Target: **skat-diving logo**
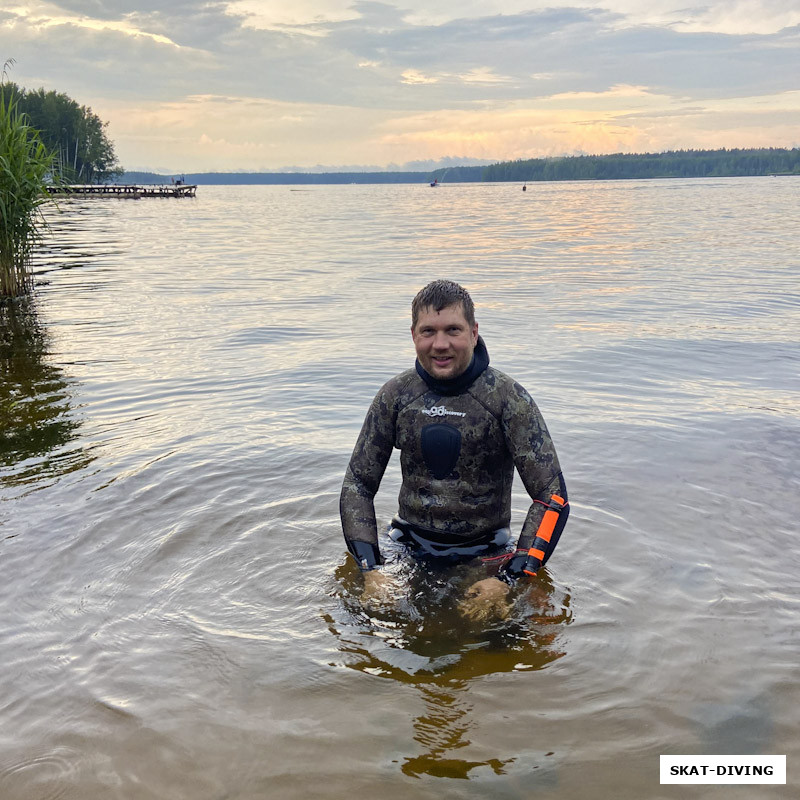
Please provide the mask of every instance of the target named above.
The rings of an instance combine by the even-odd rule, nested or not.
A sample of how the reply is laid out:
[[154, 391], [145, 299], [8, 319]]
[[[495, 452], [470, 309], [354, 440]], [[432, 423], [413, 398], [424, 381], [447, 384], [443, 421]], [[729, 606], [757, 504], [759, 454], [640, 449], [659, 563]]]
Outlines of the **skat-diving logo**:
[[447, 409], [443, 406], [435, 406], [430, 409], [423, 409], [422, 413], [429, 416], [434, 417], [452, 416], [465, 417], [467, 413], [452, 411]]

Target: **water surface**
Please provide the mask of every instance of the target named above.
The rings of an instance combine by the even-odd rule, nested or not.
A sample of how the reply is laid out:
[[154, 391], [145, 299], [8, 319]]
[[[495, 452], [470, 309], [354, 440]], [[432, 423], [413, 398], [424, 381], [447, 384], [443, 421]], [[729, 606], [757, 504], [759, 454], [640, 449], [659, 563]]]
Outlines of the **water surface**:
[[[794, 797], [800, 745], [800, 562], [797, 551], [800, 327], [800, 182], [794, 177], [554, 184], [413, 186], [201, 187], [195, 200], [65, 200], [36, 263], [36, 300], [0, 322], [0, 671], [0, 795], [6, 800], [65, 798], [339, 798], [375, 791], [385, 798], [661, 798], [677, 791], [657, 784], [659, 754], [787, 754], [789, 783], [786, 787], [681, 787], [681, 797]], [[396, 613], [370, 614], [358, 604], [359, 576], [345, 555], [337, 511], [342, 476], [367, 406], [382, 382], [414, 361], [408, 328], [410, 299], [423, 284], [441, 276], [469, 287], [493, 364], [526, 385], [544, 412], [568, 481], [573, 512], [556, 554], [508, 620], [481, 629], [458, 618], [444, 586], [423, 576]], [[382, 523], [395, 511], [400, 465], [392, 460], [375, 507]], [[519, 485], [513, 494], [516, 531], [528, 505]]]

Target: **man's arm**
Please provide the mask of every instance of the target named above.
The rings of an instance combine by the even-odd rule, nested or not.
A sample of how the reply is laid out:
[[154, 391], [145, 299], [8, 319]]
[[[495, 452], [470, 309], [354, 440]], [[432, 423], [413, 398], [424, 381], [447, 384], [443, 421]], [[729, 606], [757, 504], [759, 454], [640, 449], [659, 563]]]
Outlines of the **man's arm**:
[[552, 440], [539, 410], [530, 396], [522, 387], [515, 383], [504, 406], [502, 421], [508, 447], [512, 454], [515, 466], [532, 501], [522, 528], [515, 555], [505, 566], [504, 573], [514, 579], [525, 574], [534, 575], [547, 562], [558, 542], [569, 514], [567, 490]]
[[369, 571], [383, 563], [378, 547], [377, 526], [374, 507], [374, 497], [377, 492], [394, 445], [394, 430], [396, 414], [390, 393], [385, 385], [378, 393], [371, 404], [355, 446], [346, 472], [340, 498], [340, 514], [344, 536], [348, 549], [362, 570]]

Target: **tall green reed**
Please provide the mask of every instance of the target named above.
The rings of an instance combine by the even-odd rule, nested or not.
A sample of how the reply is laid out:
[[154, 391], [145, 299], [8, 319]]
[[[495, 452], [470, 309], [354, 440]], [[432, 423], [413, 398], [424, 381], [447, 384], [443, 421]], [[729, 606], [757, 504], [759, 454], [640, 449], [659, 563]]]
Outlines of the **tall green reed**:
[[6, 299], [20, 296], [31, 290], [32, 283], [29, 269], [32, 250], [41, 239], [44, 222], [40, 207], [50, 199], [46, 188], [53, 169], [54, 155], [47, 150], [40, 140], [37, 132], [29, 126], [26, 117], [18, 111], [16, 101], [5, 93], [4, 87], [0, 84], [0, 303]]

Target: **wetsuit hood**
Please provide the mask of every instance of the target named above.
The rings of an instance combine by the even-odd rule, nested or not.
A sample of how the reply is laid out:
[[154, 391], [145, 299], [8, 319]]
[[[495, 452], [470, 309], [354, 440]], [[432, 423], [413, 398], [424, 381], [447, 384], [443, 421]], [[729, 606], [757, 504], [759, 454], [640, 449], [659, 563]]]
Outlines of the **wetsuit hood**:
[[415, 367], [418, 374], [433, 391], [442, 396], [451, 396], [459, 394], [467, 390], [489, 365], [489, 355], [483, 339], [479, 336], [469, 365], [464, 372], [452, 379], [436, 379], [425, 370], [417, 359], [415, 363]]

